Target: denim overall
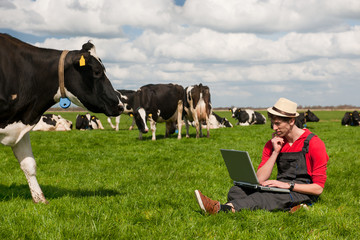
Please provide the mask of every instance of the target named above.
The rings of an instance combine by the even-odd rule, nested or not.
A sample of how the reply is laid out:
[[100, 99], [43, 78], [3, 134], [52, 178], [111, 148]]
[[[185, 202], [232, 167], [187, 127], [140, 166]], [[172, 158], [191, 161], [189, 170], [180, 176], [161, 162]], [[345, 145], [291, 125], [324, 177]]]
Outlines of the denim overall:
[[[301, 203], [311, 204], [317, 200], [317, 196], [307, 195], [292, 191], [289, 193], [280, 193], [261, 191], [243, 187], [234, 186], [229, 190], [228, 197], [228, 202], [233, 204], [236, 211], [243, 209], [265, 209], [270, 211], [275, 210], [287, 210]], [[300, 184], [308, 184], [312, 183], [311, 177], [308, 175], [305, 155], [308, 151], [309, 147], [309, 143], [314, 134], [310, 133], [306, 139], [301, 152], [290, 152], [280, 153], [276, 161], [278, 170], [277, 180], [284, 182], [289, 182], [293, 181]]]

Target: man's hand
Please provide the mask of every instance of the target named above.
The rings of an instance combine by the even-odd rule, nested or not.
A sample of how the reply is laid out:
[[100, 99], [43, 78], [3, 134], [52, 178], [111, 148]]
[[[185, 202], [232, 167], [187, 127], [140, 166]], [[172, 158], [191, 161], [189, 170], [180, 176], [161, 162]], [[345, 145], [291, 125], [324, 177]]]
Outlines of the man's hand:
[[277, 136], [275, 132], [272, 134], [273, 138], [271, 140], [273, 146], [273, 150], [277, 153], [280, 153], [281, 149], [284, 144], [284, 139], [280, 137]]
[[261, 185], [271, 187], [275, 187], [285, 189], [289, 189], [290, 187], [289, 183], [283, 182], [276, 180], [268, 180], [264, 181]]

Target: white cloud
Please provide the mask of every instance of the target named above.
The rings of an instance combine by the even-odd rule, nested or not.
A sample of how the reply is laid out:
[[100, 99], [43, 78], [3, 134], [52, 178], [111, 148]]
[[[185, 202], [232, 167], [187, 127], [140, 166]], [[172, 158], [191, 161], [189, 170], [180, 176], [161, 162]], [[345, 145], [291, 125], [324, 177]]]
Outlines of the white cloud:
[[286, 1], [278, 0], [186, 0], [184, 7], [176, 6], [172, 0], [66, 0], [62, 1], [40, 0], [1, 0], [0, 5], [0, 29], [6, 29], [48, 37], [43, 41], [37, 41], [36, 46], [59, 49], [79, 50], [84, 43], [90, 40], [96, 45], [97, 52], [107, 69], [107, 74], [116, 88], [136, 89], [141, 86], [150, 83], [164, 83], [173, 82], [186, 86], [202, 82], [211, 87], [213, 98], [213, 106], [267, 106], [270, 99], [285, 95], [303, 105], [347, 103], [359, 105], [360, 100], [356, 90], [360, 73], [360, 0], [290, 0]]

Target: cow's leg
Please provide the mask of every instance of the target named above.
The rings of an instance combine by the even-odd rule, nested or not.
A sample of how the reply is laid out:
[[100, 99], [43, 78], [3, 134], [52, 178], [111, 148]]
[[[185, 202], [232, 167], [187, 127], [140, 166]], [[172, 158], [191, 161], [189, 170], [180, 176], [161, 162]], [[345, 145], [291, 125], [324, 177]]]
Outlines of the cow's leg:
[[182, 126], [182, 119], [183, 105], [183, 101], [180, 100], [178, 103], [177, 113], [178, 112], [177, 119], [178, 133], [178, 137], [176, 138], [180, 139], [182, 138], [181, 134]]
[[107, 121], [110, 125], [113, 130], [115, 127], [112, 123], [111, 118], [112, 117], [109, 117], [108, 116]]
[[26, 133], [24, 136], [12, 149], [15, 156], [18, 160], [20, 164], [20, 166], [24, 173], [28, 182], [28, 183], [33, 200], [35, 203], [42, 202], [47, 204], [48, 203], [37, 181], [36, 176], [36, 163], [33, 155], [31, 146], [29, 133]]
[[120, 116], [120, 115], [116, 117], [115, 120], [115, 127], [116, 125], [115, 129], [116, 131], [120, 131], [119, 130]]
[[169, 135], [171, 124], [170, 126], [171, 122], [165, 122], [165, 134], [164, 138], [167, 138]]
[[207, 138], [211, 137], [210, 136], [210, 124], [209, 117], [210, 116], [206, 115], [206, 119], [207, 129]]
[[135, 119], [133, 116], [131, 127], [130, 125], [129, 130], [132, 130], [135, 124]]
[[151, 119], [150, 122], [150, 126], [152, 133], [152, 140], [155, 141], [156, 139], [156, 123], [155, 121]]
[[139, 140], [142, 140], [142, 133], [143, 132], [139, 131]]
[[186, 130], [186, 138], [189, 138], [189, 123], [188, 119], [184, 118]]
[[193, 108], [192, 113], [194, 122], [196, 130], [196, 138], [199, 138], [199, 135], [201, 130], [201, 126], [198, 118], [198, 115], [195, 108], [194, 110]]

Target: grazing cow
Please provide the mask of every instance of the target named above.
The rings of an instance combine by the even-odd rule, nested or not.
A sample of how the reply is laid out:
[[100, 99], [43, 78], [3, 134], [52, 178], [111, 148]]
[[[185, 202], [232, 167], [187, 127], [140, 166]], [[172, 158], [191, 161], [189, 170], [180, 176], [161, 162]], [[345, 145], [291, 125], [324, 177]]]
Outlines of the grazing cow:
[[188, 121], [185, 122], [186, 128], [186, 137], [189, 137], [189, 127], [188, 120], [190, 122], [194, 121], [195, 126], [196, 130], [196, 138], [202, 137], [202, 122], [205, 122], [207, 127], [207, 137], [210, 138], [210, 133], [209, 128], [210, 130], [209, 118], [212, 111], [211, 100], [210, 92], [209, 87], [208, 87], [201, 84], [197, 85], [190, 86], [185, 88], [184, 111], [184, 116]]
[[152, 135], [152, 140], [156, 140], [156, 123], [166, 122], [166, 128], [165, 137], [174, 132], [175, 129], [174, 124], [178, 124], [178, 139], [181, 139], [181, 135], [183, 103], [184, 90], [182, 86], [174, 84], [150, 84], [141, 87], [135, 94], [134, 99], [134, 118], [139, 131], [139, 139], [142, 139], [142, 134], [148, 132], [148, 128], [146, 122], [149, 119]]
[[18, 160], [28, 182], [33, 201], [47, 203], [44, 195], [36, 179], [36, 164], [31, 147], [29, 132], [39, 121], [43, 113], [56, 103], [67, 97], [77, 105], [82, 106], [93, 112], [101, 112], [111, 116], [117, 116], [123, 109], [122, 104], [118, 98], [113, 87], [105, 74], [105, 68], [96, 54], [94, 45], [89, 42], [83, 45], [81, 50], [63, 51], [35, 47], [21, 41], [6, 34], [0, 34], [0, 142], [4, 145], [12, 147], [13, 153]]
[[[135, 92], [134, 90], [117, 90], [117, 92], [119, 96], [120, 99], [124, 105], [124, 110], [123, 114], [128, 114], [131, 118], [132, 116], [132, 123], [129, 129], [130, 130], [132, 130], [134, 125], [135, 125], [135, 120], [133, 117], [133, 108]], [[111, 127], [117, 131], [119, 130], [120, 116], [120, 115], [115, 117], [115, 126], [112, 124], [111, 117], [108, 117], [107, 120]]]
[[235, 117], [238, 121], [241, 126], [247, 126], [255, 124], [264, 124], [266, 123], [266, 119], [264, 115], [258, 112], [248, 109], [237, 109], [235, 112]]
[[33, 131], [70, 131], [72, 128], [72, 122], [64, 118], [59, 115], [51, 114], [45, 114], [43, 115], [42, 115], [39, 121], [32, 130]]
[[345, 126], [359, 126], [360, 124], [360, 116], [358, 111], [354, 111], [352, 112], [347, 112], [345, 113], [343, 118], [342, 119], [341, 124]]
[[81, 130], [91, 130], [100, 129], [104, 129], [104, 128], [100, 120], [95, 116], [88, 113], [85, 115], [77, 115], [76, 120], [76, 129]]
[[319, 122], [319, 118], [312, 112], [309, 109], [308, 111], [300, 113], [299, 114], [298, 118], [297, 116], [298, 121], [300, 121], [302, 125], [304, 125], [306, 128], [306, 123], [309, 122]]

